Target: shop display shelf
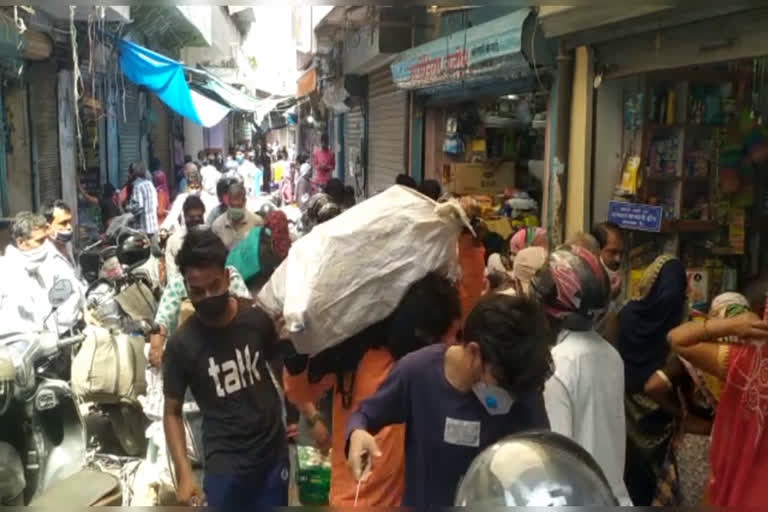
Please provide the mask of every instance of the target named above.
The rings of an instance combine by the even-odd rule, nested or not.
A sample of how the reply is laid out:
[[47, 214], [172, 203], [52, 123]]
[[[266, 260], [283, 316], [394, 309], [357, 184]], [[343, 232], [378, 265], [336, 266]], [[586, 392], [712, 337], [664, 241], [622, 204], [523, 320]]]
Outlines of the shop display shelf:
[[718, 230], [720, 226], [717, 222], [706, 220], [673, 220], [669, 221], [665, 221], [662, 225], [661, 231], [665, 233], [704, 233]]
[[659, 173], [653, 173], [645, 176], [645, 179], [650, 182], [661, 183], [674, 183], [680, 181], [681, 177], [676, 175]]

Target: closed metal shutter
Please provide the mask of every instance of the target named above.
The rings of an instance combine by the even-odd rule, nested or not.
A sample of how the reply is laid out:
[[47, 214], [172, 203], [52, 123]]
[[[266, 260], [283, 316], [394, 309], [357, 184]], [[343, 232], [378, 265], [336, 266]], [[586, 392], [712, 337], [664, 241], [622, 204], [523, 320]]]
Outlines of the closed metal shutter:
[[172, 170], [171, 163], [170, 138], [170, 124], [167, 109], [165, 105], [154, 93], [152, 96], [151, 105], [153, 113], [153, 122], [151, 134], [153, 156], [159, 159], [163, 170], [167, 172]]
[[[250, 120], [243, 114], [239, 114], [234, 118], [235, 136], [234, 144], [242, 144], [247, 141], [251, 141], [253, 130]], [[227, 147], [223, 149], [227, 152]]]
[[364, 126], [364, 122], [362, 110], [359, 106], [352, 109], [345, 114], [344, 123], [344, 160], [346, 169], [344, 169], [344, 182], [352, 185], [355, 189], [357, 198], [362, 198], [365, 194], [365, 174], [363, 165], [364, 159], [362, 153], [362, 141]]
[[[126, 80], [124, 94], [124, 104], [123, 102], [123, 90], [119, 87], [117, 98], [118, 128], [119, 162], [120, 182], [123, 183], [127, 182], [128, 171], [130, 164], [141, 159], [140, 121], [140, 117], [137, 87]], [[126, 107], [123, 111], [123, 105]]]
[[407, 91], [398, 90], [393, 82], [389, 65], [369, 75], [369, 124], [370, 133], [368, 145], [369, 149], [367, 191], [370, 196], [382, 191], [395, 183], [397, 175], [407, 172], [406, 158], [407, 148], [407, 112], [408, 100]]
[[30, 66], [28, 75], [30, 99], [30, 124], [32, 132], [34, 167], [36, 169], [40, 206], [49, 201], [61, 198], [61, 179], [60, 160], [58, 142], [58, 112], [56, 63], [35, 63]]

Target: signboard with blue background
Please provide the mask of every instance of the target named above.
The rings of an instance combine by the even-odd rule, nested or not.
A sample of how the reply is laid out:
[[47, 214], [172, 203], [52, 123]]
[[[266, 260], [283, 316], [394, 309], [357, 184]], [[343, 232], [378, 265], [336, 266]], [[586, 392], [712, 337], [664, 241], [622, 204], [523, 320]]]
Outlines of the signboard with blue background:
[[618, 201], [610, 201], [609, 205], [608, 220], [625, 229], [653, 232], [660, 232], [663, 218], [663, 208], [658, 206]]

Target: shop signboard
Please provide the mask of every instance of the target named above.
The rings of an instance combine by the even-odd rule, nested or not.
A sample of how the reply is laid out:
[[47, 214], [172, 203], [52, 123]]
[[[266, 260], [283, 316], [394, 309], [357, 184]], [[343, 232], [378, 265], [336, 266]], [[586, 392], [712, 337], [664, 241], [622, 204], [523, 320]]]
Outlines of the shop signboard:
[[663, 208], [658, 206], [618, 201], [610, 201], [609, 205], [608, 220], [623, 228], [627, 229], [654, 232], [660, 232], [663, 218]]
[[502, 17], [424, 44], [401, 53], [391, 66], [393, 81], [399, 88], [410, 89], [423, 88], [496, 72], [503, 68], [516, 67], [528, 67], [527, 61], [521, 52], [521, 38], [523, 23], [530, 11], [523, 9]]

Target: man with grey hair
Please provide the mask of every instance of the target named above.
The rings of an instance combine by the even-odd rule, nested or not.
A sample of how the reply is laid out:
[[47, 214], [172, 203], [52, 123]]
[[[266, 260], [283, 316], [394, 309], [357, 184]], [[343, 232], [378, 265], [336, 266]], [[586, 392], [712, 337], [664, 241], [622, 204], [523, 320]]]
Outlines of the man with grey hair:
[[[8, 247], [2, 259], [6, 277], [0, 284], [0, 334], [4, 334], [48, 330], [64, 333], [76, 325], [82, 317], [84, 302], [84, 289], [76, 277], [73, 267], [67, 264], [63, 258], [58, 257], [58, 251], [48, 238], [48, 224], [44, 216], [28, 212], [21, 212], [15, 217], [11, 231], [14, 245]], [[49, 290], [59, 281], [69, 281], [73, 293], [54, 313], [48, 297]]]

